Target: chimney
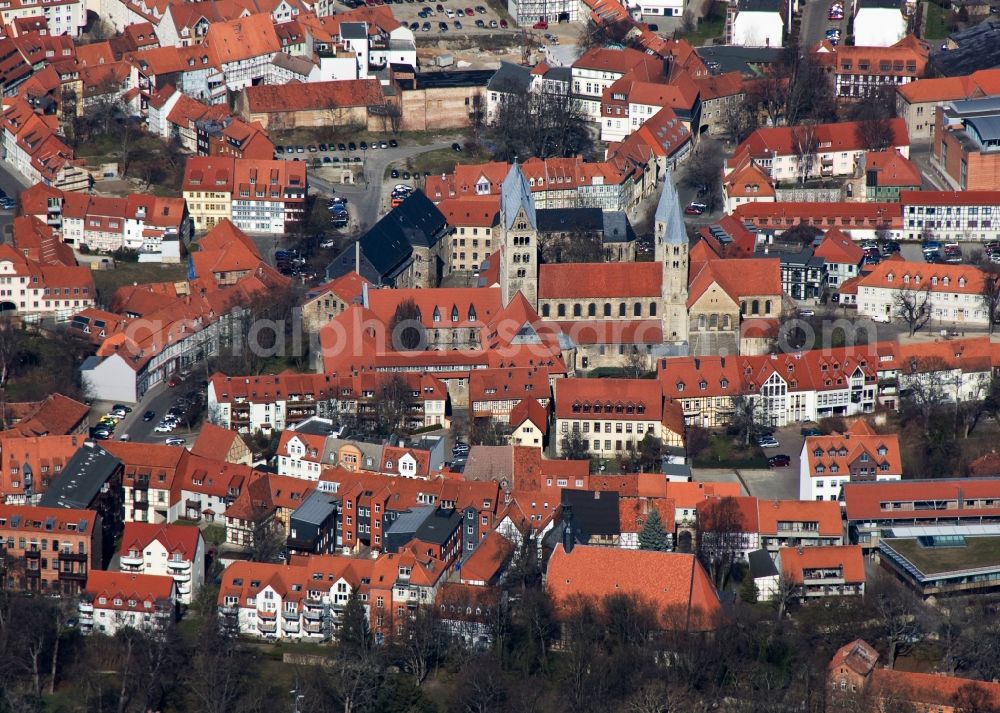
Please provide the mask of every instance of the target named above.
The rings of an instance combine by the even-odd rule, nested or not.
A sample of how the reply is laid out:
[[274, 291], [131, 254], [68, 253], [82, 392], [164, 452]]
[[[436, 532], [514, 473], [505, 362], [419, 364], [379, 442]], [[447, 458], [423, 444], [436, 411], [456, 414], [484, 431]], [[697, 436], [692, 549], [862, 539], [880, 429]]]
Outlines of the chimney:
[[355, 270], [360, 276], [361, 266], [361, 258], [360, 239], [355, 242]]
[[700, 360], [697, 356], [694, 359], [694, 365], [696, 370], [700, 369]]
[[363, 281], [362, 286], [362, 306], [367, 309], [369, 306], [369, 296], [368, 283]]
[[725, 368], [725, 358], [723, 355], [720, 360], [720, 364], [721, 368]]

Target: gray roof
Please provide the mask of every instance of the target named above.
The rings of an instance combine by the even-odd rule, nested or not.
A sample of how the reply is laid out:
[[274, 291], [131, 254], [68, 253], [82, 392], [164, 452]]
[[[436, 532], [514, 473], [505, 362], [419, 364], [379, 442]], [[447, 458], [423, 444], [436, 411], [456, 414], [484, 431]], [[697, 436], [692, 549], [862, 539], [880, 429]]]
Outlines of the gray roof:
[[978, 115], [980, 116], [1000, 113], [1000, 97], [985, 97], [974, 99], [953, 101], [949, 104], [954, 110], [954, 112], [963, 116]]
[[293, 430], [299, 433], [303, 433], [308, 435], [323, 436], [329, 435], [331, 431], [335, 429], [335, 426], [331, 420], [313, 416], [302, 422], [296, 424]]
[[396, 519], [392, 522], [386, 533], [388, 535], [416, 533], [427, 518], [432, 515], [435, 508], [432, 506], [418, 506], [399, 514]]
[[661, 469], [663, 474], [670, 476], [692, 477], [692, 470], [691, 466], [685, 463], [678, 463], [664, 462]]
[[462, 523], [463, 514], [455, 509], [445, 509], [437, 508], [423, 522], [415, 533], [414, 537], [426, 542], [442, 545], [447, 542], [449, 538]]
[[655, 220], [658, 233], [663, 228], [663, 234], [658, 237], [665, 243], [671, 245], [687, 245], [688, 239], [683, 220], [679, 197], [673, 182], [672, 172], [668, 171], [664, 177], [662, 190], [655, 213]]
[[336, 495], [318, 490], [314, 490], [292, 514], [291, 519], [321, 526], [338, 507], [339, 499]]
[[492, 76], [487, 84], [487, 89], [496, 92], [515, 94], [526, 93], [531, 83], [531, 70], [526, 67], [508, 62], [502, 61], [500, 67]]
[[89, 507], [102, 488], [122, 465], [121, 461], [93, 442], [87, 441], [76, 452], [60, 474], [52, 482], [42, 497], [39, 504], [44, 507], [53, 507], [85, 509]]
[[275, 53], [272, 63], [274, 65], [303, 76], [308, 76], [315, 66], [310, 60], [300, 56], [292, 56], [283, 52]]
[[767, 551], [762, 549], [750, 552], [748, 556], [749, 569], [752, 577], [759, 578], [778, 576], [778, 571], [776, 566], [770, 555]]
[[584, 535], [580, 541], [585, 542], [593, 535], [619, 535], [621, 531], [618, 492], [611, 491], [562, 490], [561, 504], [563, 508], [571, 507], [574, 529]]
[[996, 141], [1000, 140], [1000, 115], [996, 116], [986, 116], [966, 119], [966, 123], [974, 128], [980, 139], [984, 141]]
[[346, 445], [353, 445], [361, 452], [363, 461], [358, 465], [365, 470], [374, 470], [379, 468], [383, 448], [382, 444], [368, 442], [354, 439], [338, 438], [328, 438], [324, 447], [324, 461], [333, 462], [333, 458], [340, 448]]
[[779, 59], [783, 50], [779, 48], [755, 48], [732, 45], [716, 45], [697, 48], [698, 54], [709, 66], [710, 71], [720, 73], [735, 71], [748, 75], [755, 76], [761, 73], [760, 65], [767, 65], [776, 63]]
[[367, 24], [363, 22], [345, 22], [340, 25], [340, 35], [342, 39], [367, 39]]
[[952, 49], [936, 49], [931, 52], [930, 63], [937, 74], [946, 77], [967, 75], [981, 69], [987, 69], [1000, 66], [1000, 20], [988, 19], [981, 23], [950, 35], [949, 40], [957, 46]]
[[636, 236], [625, 212], [621, 211], [602, 211], [603, 225], [603, 237], [602, 241], [605, 243], [617, 243], [634, 241]]
[[571, 82], [572, 72], [572, 66], [557, 66], [549, 69], [543, 76], [544, 79], [548, 81], [557, 81], [567, 83]]
[[507, 230], [511, 229], [518, 211], [523, 208], [530, 226], [533, 229], [537, 228], [537, 220], [534, 201], [527, 180], [516, 160], [511, 167], [501, 186], [501, 215]]

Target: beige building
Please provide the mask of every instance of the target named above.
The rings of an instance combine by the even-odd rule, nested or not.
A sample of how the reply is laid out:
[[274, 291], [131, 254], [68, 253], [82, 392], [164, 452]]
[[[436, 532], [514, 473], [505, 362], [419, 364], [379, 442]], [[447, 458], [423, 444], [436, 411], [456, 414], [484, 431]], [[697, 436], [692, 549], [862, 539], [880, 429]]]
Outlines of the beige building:
[[233, 186], [232, 159], [220, 157], [202, 158], [203, 164], [198, 170], [190, 169], [186, 170], [182, 193], [196, 232], [209, 231], [224, 219], [230, 219], [232, 215], [232, 200]]
[[355, 272], [351, 272], [312, 289], [305, 296], [302, 306], [302, 316], [303, 326], [306, 332], [312, 334], [318, 333], [319, 329], [347, 309], [350, 304], [361, 302], [363, 289], [372, 285]]
[[599, 457], [614, 457], [634, 450], [647, 435], [660, 439], [665, 446], [684, 447], [684, 423], [679, 404], [666, 401], [658, 382], [641, 379], [603, 379], [565, 378], [557, 381], [555, 385], [556, 418], [555, 433], [557, 454], [564, 455], [564, 439], [577, 435], [584, 441], [590, 454]]

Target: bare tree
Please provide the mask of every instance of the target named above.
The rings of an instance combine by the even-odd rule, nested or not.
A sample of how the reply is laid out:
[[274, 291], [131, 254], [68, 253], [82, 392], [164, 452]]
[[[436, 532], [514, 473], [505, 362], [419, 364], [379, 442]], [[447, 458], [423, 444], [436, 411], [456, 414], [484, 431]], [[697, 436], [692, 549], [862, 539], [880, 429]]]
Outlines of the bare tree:
[[898, 656], [919, 639], [922, 633], [923, 615], [923, 606], [913, 591], [887, 574], [881, 573], [869, 583], [865, 598], [871, 602], [878, 627], [888, 646], [887, 666], [892, 669]]
[[563, 457], [571, 460], [579, 460], [586, 459], [589, 455], [589, 443], [584, 439], [578, 431], [573, 431], [562, 438], [560, 443], [561, 451]]
[[858, 139], [862, 146], [872, 151], [882, 151], [894, 146], [895, 137], [891, 120], [887, 118], [873, 118], [861, 121], [857, 124], [856, 133]]
[[18, 319], [12, 317], [0, 316], [0, 390], [3, 389], [13, 369], [15, 363], [23, 347], [25, 334]]
[[797, 600], [799, 595], [800, 587], [793, 582], [783, 571], [779, 575], [773, 599], [777, 608], [776, 616], [779, 621], [784, 618], [790, 604]]
[[437, 607], [418, 607], [410, 613], [405, 612], [398, 625], [390, 643], [393, 651], [417, 686], [422, 685], [431, 671], [442, 659], [446, 651], [448, 636], [437, 615]]
[[722, 153], [721, 148], [717, 142], [703, 140], [685, 162], [682, 182], [687, 186], [696, 190], [701, 201], [707, 206], [709, 211], [715, 210], [721, 203], [721, 171], [724, 159]]
[[408, 416], [413, 399], [407, 379], [401, 373], [392, 373], [383, 378], [378, 388], [380, 395], [375, 404], [375, 411], [378, 422], [378, 429], [382, 432], [388, 433], [400, 430], [408, 430]]
[[260, 562], [276, 562], [280, 553], [284, 550], [286, 542], [283, 529], [279, 522], [275, 521], [272, 511], [263, 506], [255, 506], [251, 515], [252, 520], [251, 539], [249, 545], [251, 561]]
[[[991, 336], [994, 332], [996, 322], [1000, 317], [1000, 275], [993, 269], [985, 271], [982, 290], [980, 295], [983, 307], [988, 319], [988, 329]], [[0, 359], [2, 359], [2, 347], [0, 347]], [[2, 379], [0, 379], [0, 386], [2, 386]]]
[[650, 357], [644, 345], [632, 345], [631, 349], [626, 348], [626, 352], [623, 358], [623, 369], [627, 378], [636, 379], [641, 378], [650, 371]]
[[811, 120], [793, 127], [792, 132], [792, 151], [797, 160], [796, 166], [800, 184], [805, 184], [811, 175], [816, 158], [816, 153], [818, 146], [818, 141], [816, 135], [815, 124]]
[[547, 94], [532, 92], [523, 92], [509, 95], [501, 102], [490, 124], [488, 136], [496, 145], [495, 153], [497, 160], [511, 161], [516, 158], [572, 156], [591, 153], [593, 145], [593, 138], [588, 121], [581, 111], [576, 99], [567, 94]]
[[931, 317], [932, 311], [930, 304], [930, 292], [929, 285], [916, 289], [908, 288], [896, 290], [893, 301], [894, 309], [897, 317], [907, 324], [910, 338], [917, 331], [927, 324]]
[[736, 500], [730, 497], [724, 497], [712, 501], [698, 511], [696, 545], [698, 558], [703, 563], [719, 590], [723, 590], [728, 582], [733, 566], [747, 546], [744, 523]]
[[749, 447], [751, 443], [763, 426], [765, 418], [763, 403], [760, 399], [751, 394], [742, 394], [733, 398], [733, 413], [730, 420], [730, 425], [738, 430], [740, 439], [745, 447]]
[[410, 351], [425, 348], [425, 336], [421, 321], [421, 313], [413, 298], [406, 298], [397, 305], [390, 323], [390, 333], [394, 348], [398, 351]]

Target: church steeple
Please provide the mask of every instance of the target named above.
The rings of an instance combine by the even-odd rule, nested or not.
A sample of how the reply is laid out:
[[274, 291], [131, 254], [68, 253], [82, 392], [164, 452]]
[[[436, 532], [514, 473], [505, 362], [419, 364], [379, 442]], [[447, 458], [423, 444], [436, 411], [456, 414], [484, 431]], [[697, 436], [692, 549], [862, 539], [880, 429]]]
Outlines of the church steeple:
[[537, 221], [534, 201], [529, 184], [516, 159], [501, 186], [500, 201], [500, 240], [501, 260], [500, 280], [503, 306], [507, 306], [517, 292], [521, 292], [531, 305], [533, 309], [537, 309], [538, 281], [538, 240]]
[[673, 184], [672, 173], [667, 172], [655, 214], [654, 236], [656, 261], [661, 264], [662, 274], [661, 298], [664, 304], [662, 322], [664, 342], [687, 342], [689, 336], [687, 302], [688, 285], [689, 243], [685, 229], [679, 197]]

